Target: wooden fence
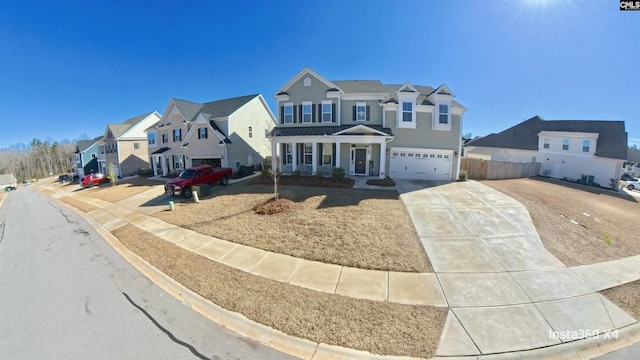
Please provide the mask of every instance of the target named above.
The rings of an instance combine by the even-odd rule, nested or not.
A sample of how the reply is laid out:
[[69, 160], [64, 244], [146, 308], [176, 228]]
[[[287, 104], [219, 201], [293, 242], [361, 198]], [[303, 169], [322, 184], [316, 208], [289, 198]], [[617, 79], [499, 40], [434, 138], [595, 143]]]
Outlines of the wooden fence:
[[469, 179], [499, 179], [522, 178], [539, 175], [541, 164], [532, 162], [526, 163], [521, 163], [501, 161], [494, 161], [463, 157], [461, 163], [461, 169], [466, 171]]

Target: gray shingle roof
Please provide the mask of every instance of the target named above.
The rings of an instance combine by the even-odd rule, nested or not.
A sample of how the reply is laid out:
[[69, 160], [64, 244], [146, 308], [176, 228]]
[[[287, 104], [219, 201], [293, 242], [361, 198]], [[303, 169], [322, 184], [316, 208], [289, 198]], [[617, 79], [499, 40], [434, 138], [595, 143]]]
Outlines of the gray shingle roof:
[[113, 135], [116, 139], [123, 135], [127, 131], [134, 126], [146, 118], [154, 112], [149, 113], [143, 114], [127, 120], [120, 124], [108, 124], [107, 126], [111, 131]]
[[209, 115], [210, 119], [229, 116], [230, 115], [244, 105], [259, 95], [260, 94], [253, 94], [249, 95], [243, 96], [220, 100], [204, 103], [199, 111], [201, 113]]
[[545, 120], [538, 116], [536, 116], [499, 133], [494, 133], [471, 141], [464, 146], [492, 147], [531, 150], [538, 150], [538, 134], [542, 131], [552, 131], [575, 132], [598, 133], [596, 156], [625, 160], [627, 156], [627, 135], [624, 121], [577, 120]]
[[[271, 135], [274, 136], [308, 136], [331, 135], [360, 125], [343, 125], [341, 126], [311, 126], [289, 127], [277, 127], [272, 130]], [[384, 128], [378, 125], [364, 125], [370, 128], [384, 133], [390, 136], [394, 136], [390, 128]], [[349, 133], [349, 135], [359, 135], [356, 133]]]

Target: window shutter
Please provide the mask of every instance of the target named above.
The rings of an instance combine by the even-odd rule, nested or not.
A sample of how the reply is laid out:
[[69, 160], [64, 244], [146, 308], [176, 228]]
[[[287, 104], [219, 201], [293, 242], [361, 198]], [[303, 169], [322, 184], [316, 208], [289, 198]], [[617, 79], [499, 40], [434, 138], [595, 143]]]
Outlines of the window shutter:
[[332, 166], [334, 166], [335, 168], [336, 162], [336, 145], [337, 147], [336, 143], [333, 143], [332, 146]]
[[297, 111], [297, 107], [293, 105], [292, 105], [293, 121], [293, 123], [297, 123], [297, 119], [298, 115], [296, 109]]
[[204, 130], [204, 136], [206, 140], [208, 137], [208, 128], [205, 127]]
[[299, 111], [298, 109], [299, 122], [302, 123], [303, 121], [303, 116], [302, 105], [299, 105], [298, 107]]
[[280, 109], [280, 123], [283, 124], [284, 124], [284, 106], [281, 106]]
[[366, 107], [366, 120], [369, 121], [370, 119], [370, 107], [368, 104]]
[[332, 104], [332, 122], [336, 122], [336, 104]]
[[[322, 143], [318, 143], [317, 145], [316, 153], [320, 155], [316, 157], [318, 158], [317, 159], [318, 165], [322, 165], [323, 159], [323, 146], [325, 146], [326, 145]], [[318, 150], [319, 148], [319, 152]]]
[[356, 119], [356, 106], [353, 106], [352, 109], [353, 116], [352, 120], [355, 121]]
[[197, 131], [198, 133], [198, 139], [201, 139], [201, 132], [198, 130], [200, 130], [199, 127]]
[[318, 105], [317, 103], [317, 111], [316, 113], [318, 117], [317, 120], [318, 123], [323, 122], [322, 104], [323, 103], [319, 103]]
[[316, 107], [315, 105], [314, 107], [312, 103], [312, 121], [314, 123], [316, 122], [317, 110], [316, 112]]

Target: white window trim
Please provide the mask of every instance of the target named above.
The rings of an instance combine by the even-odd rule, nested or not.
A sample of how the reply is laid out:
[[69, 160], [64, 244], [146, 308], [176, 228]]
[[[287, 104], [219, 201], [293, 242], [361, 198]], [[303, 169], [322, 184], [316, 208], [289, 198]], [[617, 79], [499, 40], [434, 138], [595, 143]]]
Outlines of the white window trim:
[[[589, 139], [583, 139], [582, 144], [582, 152], [585, 153], [590, 153], [591, 149], [591, 140]], [[587, 142], [587, 145], [585, 146], [585, 142]], [[585, 147], [586, 147], [587, 151], [585, 151]]]
[[[304, 101], [302, 102], [301, 121], [303, 123], [312, 123], [313, 121], [313, 105], [311, 101]], [[309, 113], [305, 112], [305, 107], [308, 106], [309, 108]], [[305, 120], [305, 115], [308, 115], [308, 121]]]
[[[562, 138], [561, 142], [562, 146], [561, 147], [562, 151], [569, 151], [570, 149], [570, 144], [571, 142], [569, 138]], [[565, 141], [566, 139], [566, 144], [567, 148], [565, 149]]]
[[[288, 102], [287, 103], [283, 103], [284, 110], [283, 117], [284, 115], [283, 123], [286, 124], [293, 124], [294, 116], [293, 102]], [[287, 121], [287, 108], [291, 108], [290, 121]]]
[[[333, 144], [331, 143], [322, 143], [322, 164], [323, 166], [332, 165], [333, 163]], [[328, 164], [324, 161], [324, 157], [327, 155], [331, 156], [330, 157]], [[324, 153], [327, 151], [328, 148], [328, 154]]]
[[[417, 125], [417, 94], [413, 93], [397, 92], [398, 99], [398, 103], [396, 106], [396, 127], [401, 128], [411, 129], [415, 129]], [[411, 121], [404, 121], [403, 116], [404, 113], [403, 108], [403, 103], [411, 103]]]
[[285, 143], [284, 146], [284, 164], [286, 165], [290, 165], [293, 163], [292, 150], [292, 144], [290, 143]]
[[[313, 165], [313, 144], [311, 143], [304, 143], [303, 146], [303, 159], [302, 163], [306, 165]], [[310, 163], [306, 163], [306, 157], [309, 156], [311, 157], [311, 161]], [[309, 148], [309, 152], [307, 152], [307, 145]]]
[[550, 145], [551, 141], [549, 137], [545, 137], [544, 139], [543, 137], [543, 149], [550, 149]]
[[253, 133], [252, 126], [249, 126], [248, 129], [248, 137], [251, 138], [252, 138]]
[[[362, 122], [366, 121], [367, 115], [367, 103], [365, 102], [357, 102], [356, 105], [356, 121], [361, 122]], [[357, 109], [361, 107], [364, 108], [363, 114], [364, 114], [363, 118], [361, 119], [359, 119], [359, 115], [360, 113]]]
[[[415, 122], [414, 121], [414, 117], [415, 113], [414, 109], [415, 107], [412, 101], [402, 101], [401, 104], [401, 108], [398, 110], [401, 110], [401, 121], [407, 123]], [[403, 108], [405, 104], [409, 104], [412, 108], [408, 111]], [[410, 119], [409, 121], [405, 120], [404, 115], [406, 114], [411, 114]]]
[[[324, 123], [330, 123], [332, 122], [333, 114], [333, 104], [331, 100], [322, 100], [321, 105], [321, 122]], [[324, 111], [324, 106], [326, 105], [330, 106], [329, 107], [329, 111], [328, 113]], [[329, 120], [325, 121], [324, 117], [325, 113], [329, 115]]]
[[[434, 105], [433, 116], [433, 130], [446, 131], [451, 131], [452, 127], [452, 119], [451, 115], [452, 111], [451, 103], [445, 102], [438, 102]], [[440, 105], [447, 105], [447, 124], [440, 123]]]

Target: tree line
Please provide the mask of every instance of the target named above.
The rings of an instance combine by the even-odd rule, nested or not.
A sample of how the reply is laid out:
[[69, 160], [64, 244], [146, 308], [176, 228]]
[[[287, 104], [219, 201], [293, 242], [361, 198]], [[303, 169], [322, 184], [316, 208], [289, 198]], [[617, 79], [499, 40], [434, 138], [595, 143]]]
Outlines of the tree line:
[[76, 142], [65, 140], [62, 142], [48, 140], [42, 141], [38, 139], [33, 139], [29, 145], [21, 144], [17, 144], [0, 150], [0, 174], [13, 174], [19, 182], [30, 179], [36, 178], [42, 178], [71, 172], [73, 165], [73, 156], [76, 150]]

